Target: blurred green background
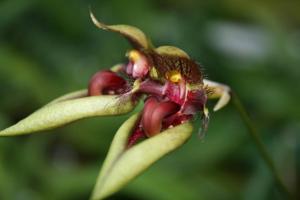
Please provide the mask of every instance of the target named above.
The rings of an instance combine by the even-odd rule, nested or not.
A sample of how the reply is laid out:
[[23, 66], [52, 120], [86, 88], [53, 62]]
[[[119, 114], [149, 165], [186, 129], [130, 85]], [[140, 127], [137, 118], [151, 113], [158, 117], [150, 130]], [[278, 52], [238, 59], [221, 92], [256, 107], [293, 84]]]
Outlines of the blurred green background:
[[[157, 46], [166, 44], [175, 45], [183, 49], [204, 66], [206, 75], [211, 79], [228, 84], [237, 91], [247, 108], [289, 189], [295, 193], [299, 192], [300, 144], [300, 108], [299, 104], [300, 94], [300, 1], [260, 0], [245, 1], [239, 0], [210, 1], [176, 0], [89, 1], [71, 0], [1, 0], [0, 8], [0, 130], [16, 122], [56, 97], [68, 92], [86, 87], [89, 79], [97, 70], [108, 67], [125, 60], [125, 52], [130, 47], [126, 41], [116, 34], [106, 32], [96, 29], [89, 18], [89, 7], [91, 5], [96, 17], [109, 24], [123, 23], [137, 26], [150, 36]], [[193, 200], [204, 199], [221, 200], [244, 199], [249, 200], [284, 199], [277, 189], [270, 173], [267, 169], [234, 107], [230, 105], [219, 112], [211, 114], [211, 119], [207, 135], [203, 141], [199, 140], [195, 134], [186, 145], [158, 162], [124, 189], [108, 199], [149, 200]], [[117, 129], [127, 116], [117, 117], [88, 119], [45, 133], [7, 138], [0, 138], [0, 200], [44, 200], [88, 199], [113, 136]]]

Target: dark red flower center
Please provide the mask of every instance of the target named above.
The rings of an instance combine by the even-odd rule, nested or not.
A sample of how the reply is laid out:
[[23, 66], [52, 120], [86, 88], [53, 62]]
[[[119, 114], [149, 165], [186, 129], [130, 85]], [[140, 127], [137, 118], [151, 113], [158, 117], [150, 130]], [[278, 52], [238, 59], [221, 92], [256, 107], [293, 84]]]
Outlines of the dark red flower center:
[[[166, 129], [180, 124], [190, 119], [198, 112], [203, 110], [207, 99], [206, 92], [202, 84], [202, 80], [198, 80], [199, 84], [189, 82], [185, 79], [187, 72], [184, 77], [180, 71], [189, 71], [189, 69], [172, 70], [168, 71], [164, 74], [159, 74], [156, 70], [155, 66], [152, 66], [153, 62], [148, 59], [147, 55], [136, 50], [129, 52], [129, 63], [122, 68], [119, 72], [115, 72], [108, 70], [104, 70], [97, 73], [91, 78], [88, 91], [90, 96], [109, 94], [115, 94], [124, 95], [129, 93], [136, 98], [141, 98], [144, 94], [148, 96], [145, 101], [144, 108], [139, 121], [128, 142], [129, 147], [136, 143], [140, 139], [146, 137], [151, 137]], [[189, 66], [185, 63], [184, 68]], [[127, 77], [126, 79], [122, 77]]]

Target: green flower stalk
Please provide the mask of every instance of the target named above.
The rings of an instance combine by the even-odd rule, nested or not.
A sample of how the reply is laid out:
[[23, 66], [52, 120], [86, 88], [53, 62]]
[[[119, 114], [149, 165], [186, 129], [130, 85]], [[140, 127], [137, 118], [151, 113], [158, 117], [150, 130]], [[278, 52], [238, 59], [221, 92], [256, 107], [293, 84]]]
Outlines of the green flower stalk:
[[135, 27], [124, 25], [107, 25], [98, 21], [91, 12], [91, 19], [98, 28], [109, 31], [118, 33], [126, 38], [133, 47], [127, 52], [128, 62], [117, 65], [108, 70], [102, 70], [98, 72], [90, 79], [87, 89], [67, 94], [54, 100], [16, 124], [1, 131], [0, 136], [9, 136], [33, 133], [55, 128], [83, 118], [101, 116], [121, 115], [132, 111], [140, 100], [144, 100], [144, 107], [142, 111], [132, 116], [120, 127], [115, 136], [101, 170], [92, 195], [91, 199], [102, 199], [118, 191], [160, 158], [178, 148], [189, 139], [193, 131], [192, 121], [199, 113], [203, 121], [201, 131], [206, 131], [209, 117], [206, 105], [208, 99], [218, 98], [219, 100], [215, 106], [214, 112], [225, 106], [230, 101], [230, 88], [225, 85], [204, 79], [204, 75], [199, 64], [190, 58], [186, 52], [174, 46], [163, 46], [155, 48], [142, 31]]

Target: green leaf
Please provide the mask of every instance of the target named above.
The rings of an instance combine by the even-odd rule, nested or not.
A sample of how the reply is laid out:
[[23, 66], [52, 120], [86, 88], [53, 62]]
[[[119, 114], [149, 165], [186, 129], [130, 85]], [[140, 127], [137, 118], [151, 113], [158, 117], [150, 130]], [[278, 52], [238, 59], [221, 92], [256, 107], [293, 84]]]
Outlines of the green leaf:
[[107, 25], [97, 20], [95, 16], [94, 16], [92, 12], [90, 12], [90, 15], [93, 22], [97, 27], [101, 29], [119, 33], [127, 39], [129, 40], [129, 41], [135, 48], [140, 49], [142, 48], [147, 49], [151, 46], [149, 40], [141, 30], [135, 27], [127, 25]]
[[127, 113], [131, 111], [135, 106], [135, 102], [133, 102], [130, 96], [124, 97], [113, 95], [94, 96], [88, 97], [71, 99], [82, 95], [83, 91], [75, 93], [72, 93], [57, 99], [43, 107], [27, 117], [16, 124], [1, 131], [0, 132], [0, 136], [8, 136], [26, 134], [34, 132], [46, 130], [58, 127], [77, 120], [84, 118], [98, 116], [102, 116], [117, 115]]
[[141, 142], [128, 149], [126, 149], [128, 138], [134, 128], [140, 115], [136, 114], [127, 120], [118, 130], [114, 138], [107, 156], [99, 175], [92, 196], [92, 200], [102, 199], [118, 191], [119, 190], [144, 171], [151, 165], [162, 157], [184, 144], [191, 135], [192, 133], [192, 125], [188, 122], [170, 129], [168, 129], [157, 135]]
[[186, 52], [179, 48], [174, 46], [161, 46], [155, 49], [155, 51], [159, 54], [163, 55], [176, 56], [188, 58], [190, 58], [188, 54]]

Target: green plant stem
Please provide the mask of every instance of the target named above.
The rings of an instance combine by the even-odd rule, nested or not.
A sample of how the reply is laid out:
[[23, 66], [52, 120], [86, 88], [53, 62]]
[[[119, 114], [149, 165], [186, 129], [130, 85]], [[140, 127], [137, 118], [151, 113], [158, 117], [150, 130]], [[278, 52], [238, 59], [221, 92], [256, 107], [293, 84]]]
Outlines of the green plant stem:
[[286, 194], [291, 199], [292, 199], [292, 195], [291, 194], [283, 182], [279, 174], [271, 157], [267, 150], [267, 149], [258, 133], [257, 129], [256, 128], [252, 122], [246, 110], [236, 93], [232, 92], [231, 91], [232, 99], [233, 103], [240, 115], [247, 128], [249, 133], [256, 145], [260, 154], [265, 162], [267, 166], [273, 175], [276, 182], [280, 190]]

